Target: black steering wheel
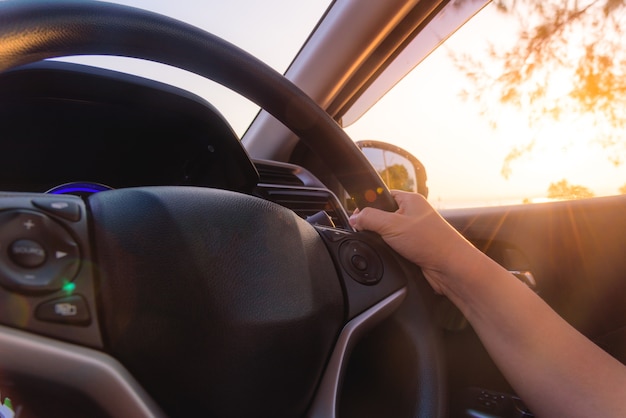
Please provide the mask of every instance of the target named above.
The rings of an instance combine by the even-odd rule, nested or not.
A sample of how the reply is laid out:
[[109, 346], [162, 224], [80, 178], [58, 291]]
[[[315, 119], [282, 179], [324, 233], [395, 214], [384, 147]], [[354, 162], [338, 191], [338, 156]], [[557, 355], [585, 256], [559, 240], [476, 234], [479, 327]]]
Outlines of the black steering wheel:
[[[87, 310], [91, 331], [103, 345], [90, 348], [33, 334], [5, 320], [0, 328], [0, 372], [70, 387], [114, 416], [184, 415], [235, 416], [336, 416], [348, 355], [360, 337], [385, 318], [401, 329], [415, 357], [409, 396], [413, 417], [445, 416], [444, 374], [437, 333], [423, 299], [423, 282], [406, 279], [421, 272], [393, 252], [376, 235], [313, 227], [288, 210], [258, 198], [223, 190], [183, 187], [145, 187], [96, 193], [87, 200], [31, 194], [0, 194], [0, 239], [34, 242], [45, 250], [49, 242], [61, 242], [70, 235], [76, 259], [69, 264], [60, 261], [37, 277], [22, 277], [20, 264], [3, 257], [0, 300], [28, 302], [33, 318], [40, 314], [39, 295], [63, 295], [71, 286], [74, 308]], [[103, 3], [10, 2], [0, 3], [0, 71], [49, 58], [74, 55], [118, 55], [157, 61], [202, 75], [236, 91], [261, 106], [301, 138], [324, 161], [360, 207], [371, 206], [394, 211], [396, 204], [379, 176], [340, 127], [304, 93], [279, 74], [246, 53], [211, 34], [172, 19], [136, 9]], [[29, 219], [41, 230], [35, 239], [21, 229]], [[66, 251], [56, 251], [57, 258], [65, 259]], [[0, 242], [5, 253], [13, 249]]]

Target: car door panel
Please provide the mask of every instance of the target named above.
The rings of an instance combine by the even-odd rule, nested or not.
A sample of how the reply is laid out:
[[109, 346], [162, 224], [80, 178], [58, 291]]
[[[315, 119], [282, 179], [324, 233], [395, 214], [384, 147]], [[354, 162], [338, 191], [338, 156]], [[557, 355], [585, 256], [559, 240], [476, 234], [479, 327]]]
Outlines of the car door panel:
[[[530, 272], [536, 283], [535, 291], [571, 324], [623, 363], [626, 356], [626, 290], [624, 250], [626, 246], [626, 195], [581, 200], [487, 208], [458, 209], [442, 211], [442, 215], [465, 237], [497, 262], [512, 271]], [[503, 390], [510, 390], [469, 326], [461, 327], [447, 327], [446, 338], [450, 370], [456, 370], [450, 381], [452, 391], [470, 385]]]

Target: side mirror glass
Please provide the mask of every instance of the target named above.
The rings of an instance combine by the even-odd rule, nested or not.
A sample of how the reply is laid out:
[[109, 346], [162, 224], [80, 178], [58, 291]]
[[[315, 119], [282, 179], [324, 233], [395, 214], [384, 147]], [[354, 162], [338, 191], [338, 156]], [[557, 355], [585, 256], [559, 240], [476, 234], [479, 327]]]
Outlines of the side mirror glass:
[[428, 195], [428, 188], [426, 184], [426, 171], [423, 164], [414, 156], [405, 150], [401, 148], [391, 144], [379, 141], [369, 140], [355, 142], [379, 174], [384, 182], [390, 189], [394, 189], [420, 193], [426, 198]]

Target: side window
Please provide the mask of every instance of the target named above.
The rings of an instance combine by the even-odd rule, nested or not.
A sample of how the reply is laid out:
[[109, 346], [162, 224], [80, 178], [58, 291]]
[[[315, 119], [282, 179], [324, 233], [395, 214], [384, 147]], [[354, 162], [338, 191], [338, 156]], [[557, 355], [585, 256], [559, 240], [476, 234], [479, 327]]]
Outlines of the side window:
[[521, 0], [515, 2], [495, 1], [490, 3], [419, 65], [361, 118], [345, 129], [354, 140], [373, 139], [388, 142], [407, 150], [423, 163], [428, 173], [429, 201], [439, 209], [460, 207], [530, 203], [626, 193], [626, 140], [622, 133], [626, 124], [626, 78], [622, 75], [626, 64], [624, 37], [617, 22], [626, 15], [626, 2], [544, 2]]

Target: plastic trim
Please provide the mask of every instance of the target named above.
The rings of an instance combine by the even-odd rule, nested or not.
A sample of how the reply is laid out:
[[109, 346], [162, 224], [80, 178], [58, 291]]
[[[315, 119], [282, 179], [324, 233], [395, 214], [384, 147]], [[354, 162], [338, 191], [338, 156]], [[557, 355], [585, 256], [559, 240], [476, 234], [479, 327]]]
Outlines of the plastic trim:
[[358, 341], [365, 333], [391, 314], [400, 306], [407, 294], [406, 287], [397, 291], [361, 314], [346, 324], [341, 333], [321, 381], [319, 389], [307, 416], [311, 418], [335, 418], [337, 413], [338, 395], [346, 365], [352, 350]]
[[34, 376], [72, 388], [90, 398], [111, 416], [156, 417], [165, 417], [163, 413], [139, 384], [118, 361], [102, 352], [54, 340], [6, 327], [0, 325], [0, 371], [15, 375]]

